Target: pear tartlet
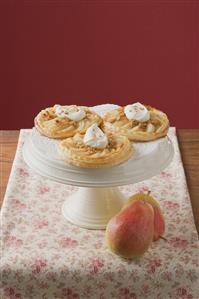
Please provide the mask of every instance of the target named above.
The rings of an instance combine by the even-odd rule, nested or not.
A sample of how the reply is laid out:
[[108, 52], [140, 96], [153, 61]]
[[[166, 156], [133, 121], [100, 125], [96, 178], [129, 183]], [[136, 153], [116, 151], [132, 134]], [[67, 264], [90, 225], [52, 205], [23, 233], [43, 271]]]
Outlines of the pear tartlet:
[[108, 133], [112, 133], [119, 134], [126, 136], [129, 140], [134, 141], [149, 141], [157, 139], [166, 136], [169, 128], [169, 121], [167, 115], [161, 111], [150, 106], [140, 104], [139, 102], [134, 104], [125, 106], [126, 107], [120, 107], [111, 111], [106, 113], [104, 117], [104, 122], [102, 126], [103, 130]]
[[102, 120], [99, 115], [98, 115], [89, 108], [84, 106], [68, 105], [63, 106], [59, 105], [55, 105], [52, 107], [50, 107], [43, 110], [36, 116], [34, 122], [37, 129], [41, 134], [46, 136], [50, 138], [55, 138], [62, 139], [73, 136], [77, 133], [85, 133], [88, 127], [95, 123], [101, 124]]
[[59, 154], [62, 160], [63, 160], [67, 163], [77, 166], [85, 168], [100, 168], [114, 166], [119, 164], [129, 159], [132, 155], [134, 151], [133, 147], [127, 137], [119, 135], [107, 134], [107, 135], [95, 124], [88, 128], [85, 135], [81, 134], [77, 134], [74, 136], [61, 141], [59, 145]]

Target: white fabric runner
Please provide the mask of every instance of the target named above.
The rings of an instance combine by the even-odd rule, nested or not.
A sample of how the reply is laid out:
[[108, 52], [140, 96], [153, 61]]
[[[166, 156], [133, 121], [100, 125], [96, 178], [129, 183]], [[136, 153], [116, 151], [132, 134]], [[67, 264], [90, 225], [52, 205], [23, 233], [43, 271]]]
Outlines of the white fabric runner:
[[21, 130], [19, 142], [2, 209], [1, 219], [2, 229], [2, 238], [1, 249], [2, 253], [1, 268], [1, 298], [46, 299], [62, 298], [75, 299], [108, 299], [112, 298], [121, 299], [138, 299], [142, 298], [157, 299], [179, 298], [188, 299], [199, 299], [199, 246], [198, 237], [194, 223], [188, 191], [176, 137], [175, 128], [170, 128], [169, 135], [174, 145], [175, 151], [175, 158], [168, 168], [163, 171], [157, 176], [137, 184], [121, 187], [121, 191], [128, 195], [141, 191], [151, 190], [153, 196], [159, 200], [165, 215], [166, 223], [166, 231], [164, 236], [168, 241], [160, 240], [153, 243], [150, 249], [139, 261], [128, 261], [110, 253], [106, 247], [103, 230], [89, 230], [80, 228], [66, 221], [61, 214], [61, 207], [63, 202], [71, 192], [75, 191], [76, 187], [68, 186], [50, 181], [32, 171], [24, 162], [22, 156], [22, 145], [30, 133], [30, 130]]

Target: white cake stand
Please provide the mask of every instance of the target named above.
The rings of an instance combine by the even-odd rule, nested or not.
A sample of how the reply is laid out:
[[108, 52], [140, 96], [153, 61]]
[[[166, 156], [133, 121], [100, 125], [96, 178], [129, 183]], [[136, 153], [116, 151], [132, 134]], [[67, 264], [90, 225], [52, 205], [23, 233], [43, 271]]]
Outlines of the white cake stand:
[[135, 153], [131, 159], [121, 165], [109, 168], [97, 169], [91, 169], [81, 168], [69, 165], [60, 160], [57, 152], [58, 140], [50, 139], [41, 135], [34, 127], [31, 134], [23, 148], [23, 156], [26, 163], [38, 173], [52, 180], [60, 183], [78, 186], [79, 190], [67, 198], [62, 207], [62, 213], [65, 218], [71, 222], [81, 227], [92, 229], [104, 229], [111, 217], [118, 213], [125, 201], [125, 197], [119, 190], [117, 186], [125, 185], [139, 182], [149, 178], [161, 172], [164, 168], [168, 166], [172, 159], [174, 152], [172, 144], [168, 137], [162, 138], [152, 142], [140, 143], [134, 143]]

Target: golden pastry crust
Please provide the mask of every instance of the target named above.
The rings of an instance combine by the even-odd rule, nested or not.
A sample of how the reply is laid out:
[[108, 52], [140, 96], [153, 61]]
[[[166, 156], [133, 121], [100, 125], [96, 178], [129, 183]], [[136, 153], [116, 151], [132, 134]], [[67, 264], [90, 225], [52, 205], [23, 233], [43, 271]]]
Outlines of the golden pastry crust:
[[108, 135], [108, 146], [104, 149], [100, 149], [94, 148], [84, 144], [83, 139], [85, 135], [77, 134], [74, 137], [68, 138], [60, 142], [59, 147], [59, 153], [61, 158], [67, 163], [77, 166], [85, 168], [98, 168], [109, 167], [117, 165], [127, 160], [133, 155], [134, 149], [129, 140], [124, 136], [117, 136], [111, 135], [113, 134]]
[[117, 133], [122, 135], [128, 137], [129, 140], [134, 141], [149, 141], [157, 139], [166, 136], [169, 128], [169, 121], [166, 114], [159, 110], [146, 105], [145, 106], [148, 110], [150, 114], [150, 119], [145, 122], [141, 122], [134, 120], [129, 120], [126, 116], [124, 112], [124, 108], [120, 107], [116, 109], [106, 113], [104, 117], [104, 122], [102, 125], [103, 130], [107, 133]]
[[[46, 136], [50, 138], [64, 139], [65, 138], [73, 136], [77, 133], [84, 133], [87, 129], [90, 126], [95, 123], [99, 125], [101, 124], [102, 120], [96, 113], [92, 111], [87, 107], [83, 107], [84, 111], [85, 111], [86, 115], [82, 120], [78, 121], [71, 120], [67, 117], [63, 118], [56, 115], [55, 110], [55, 105], [54, 107], [50, 107], [43, 110], [36, 116], [34, 122], [37, 129], [41, 134]], [[71, 107], [69, 106], [63, 106], [66, 107]]]

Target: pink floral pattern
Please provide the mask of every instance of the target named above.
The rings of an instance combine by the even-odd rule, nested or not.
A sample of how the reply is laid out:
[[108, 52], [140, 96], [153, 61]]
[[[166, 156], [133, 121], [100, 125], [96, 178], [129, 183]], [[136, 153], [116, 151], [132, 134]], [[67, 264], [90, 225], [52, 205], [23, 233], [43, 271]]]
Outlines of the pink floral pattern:
[[17, 199], [14, 199], [13, 198], [12, 203], [13, 208], [21, 210], [26, 208], [26, 204], [22, 203], [21, 201]]
[[169, 243], [174, 247], [182, 248], [182, 249], [186, 248], [187, 244], [188, 246], [188, 241], [186, 240], [181, 239], [177, 237], [173, 237], [169, 239]]
[[45, 194], [45, 193], [50, 192], [50, 188], [45, 186], [39, 186], [38, 190], [38, 194], [40, 195]]
[[35, 229], [41, 229], [48, 226], [48, 222], [49, 224], [48, 220], [42, 219], [34, 219], [32, 224]]
[[23, 240], [22, 239], [18, 239], [16, 236], [10, 235], [8, 236], [6, 236], [4, 240], [5, 240], [6, 245], [10, 247], [18, 247], [22, 245], [23, 244]]
[[131, 293], [129, 289], [127, 288], [121, 288], [119, 291], [119, 298], [124, 299], [137, 299], [137, 297], [135, 293]]
[[154, 257], [153, 259], [149, 259], [149, 262], [147, 263], [146, 268], [147, 273], [151, 274], [154, 273], [155, 273], [156, 269], [161, 266], [161, 262], [162, 263], [160, 258], [158, 257]]
[[195, 298], [190, 294], [188, 294], [186, 289], [184, 288], [179, 288], [176, 290], [176, 294], [177, 298], [188, 299], [190, 299]]
[[28, 171], [27, 171], [23, 168], [19, 167], [21, 168], [18, 168], [19, 175], [22, 177], [28, 177], [29, 175]]
[[38, 259], [39, 258], [35, 259], [33, 263], [30, 265], [33, 273], [36, 274], [41, 272], [43, 268], [45, 268], [47, 265], [47, 260], [42, 258]]
[[89, 265], [90, 273], [93, 274], [99, 273], [98, 272], [100, 269], [101, 268], [105, 265], [104, 264], [103, 260], [97, 257], [93, 258], [92, 258], [90, 263]]
[[74, 247], [78, 245], [78, 241], [69, 237], [63, 237], [60, 241], [60, 245], [63, 247]]
[[152, 195], [158, 199], [165, 215], [166, 225], [165, 240], [161, 239], [153, 243], [151, 247], [142, 258], [130, 261], [121, 258], [109, 252], [106, 247], [103, 230], [88, 230], [77, 227], [66, 221], [61, 215], [61, 206], [67, 195], [75, 191], [76, 187], [62, 185], [48, 180], [32, 171], [24, 162], [22, 156], [22, 146], [31, 130], [21, 130], [18, 147], [9, 182], [2, 209], [2, 236], [1, 287], [0, 298], [5, 299], [87, 299], [138, 299], [142, 298], [151, 299], [199, 299], [199, 246], [198, 237], [194, 223], [184, 172], [182, 165], [175, 132], [175, 128], [170, 128], [169, 135], [175, 147], [175, 157], [170, 166], [155, 177], [137, 184], [120, 187], [121, 191], [128, 196], [136, 192], [146, 192], [150, 190]]
[[7, 298], [14, 299], [21, 299], [22, 297], [19, 293], [15, 293], [13, 288], [5, 288], [4, 291], [4, 296], [7, 296]]

